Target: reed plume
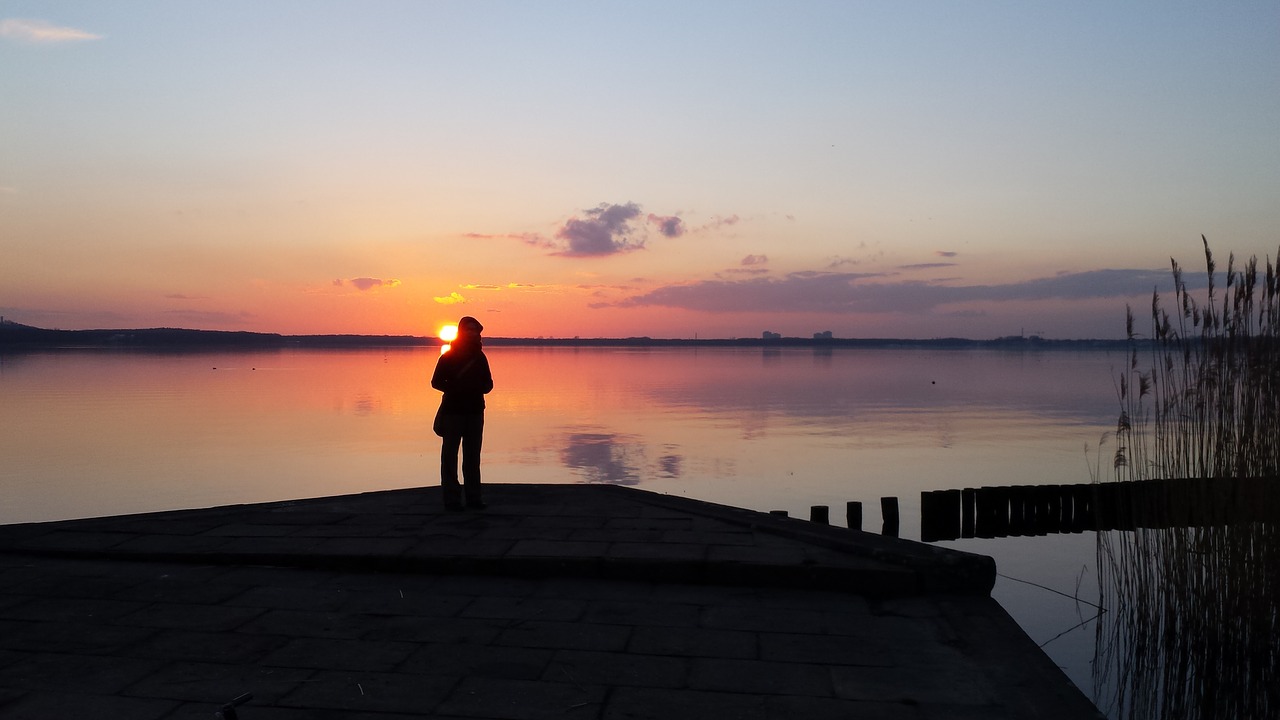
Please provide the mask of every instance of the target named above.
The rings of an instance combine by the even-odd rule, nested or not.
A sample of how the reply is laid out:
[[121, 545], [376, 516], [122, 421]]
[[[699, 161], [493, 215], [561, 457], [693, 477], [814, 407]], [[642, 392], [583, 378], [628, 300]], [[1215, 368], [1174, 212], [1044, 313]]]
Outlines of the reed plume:
[[[1151, 300], [1151, 337], [1136, 335], [1132, 310], [1125, 313], [1131, 346], [1117, 384], [1120, 404], [1112, 482], [1153, 484], [1178, 479], [1187, 496], [1164, 495], [1161, 508], [1129, 508], [1145, 516], [1128, 531], [1098, 531], [1098, 566], [1101, 601], [1107, 611], [1099, 625], [1094, 666], [1096, 703], [1113, 718], [1266, 718], [1280, 715], [1280, 652], [1276, 639], [1280, 624], [1280, 532], [1273, 506], [1280, 489], [1280, 300], [1276, 271], [1269, 258], [1262, 276], [1255, 256], [1237, 270], [1234, 255], [1228, 261], [1224, 290], [1217, 286], [1217, 267], [1207, 240], [1203, 238], [1208, 282], [1206, 297], [1200, 302], [1188, 290], [1180, 265], [1173, 259], [1174, 311], [1167, 311], [1158, 293]], [[1185, 509], [1214, 509], [1210, 523]]]

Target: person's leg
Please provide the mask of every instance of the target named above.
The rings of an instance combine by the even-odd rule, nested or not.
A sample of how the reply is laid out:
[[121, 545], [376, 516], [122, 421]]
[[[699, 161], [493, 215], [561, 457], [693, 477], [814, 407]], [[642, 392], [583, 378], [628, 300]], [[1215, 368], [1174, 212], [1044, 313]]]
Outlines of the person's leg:
[[485, 507], [482, 497], [480, 463], [483, 435], [484, 417], [483, 413], [478, 413], [467, 416], [466, 429], [462, 438], [462, 473], [467, 506], [474, 507]]
[[458, 478], [458, 462], [459, 446], [462, 440], [462, 435], [446, 435], [442, 440], [440, 471], [443, 501], [447, 508], [456, 508], [462, 505], [461, 489]]

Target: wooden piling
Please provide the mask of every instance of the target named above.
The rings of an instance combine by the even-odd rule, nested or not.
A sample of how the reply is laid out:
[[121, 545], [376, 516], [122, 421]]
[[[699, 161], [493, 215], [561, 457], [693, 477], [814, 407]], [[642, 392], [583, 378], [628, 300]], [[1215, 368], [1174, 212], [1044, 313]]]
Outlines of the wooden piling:
[[861, 502], [853, 501], [846, 502], [846, 522], [849, 529], [861, 531], [863, 522], [863, 510]]
[[810, 507], [810, 521], [824, 525], [829, 524], [829, 507], [824, 505], [815, 505]]
[[959, 490], [943, 490], [939, 491], [921, 491], [921, 541], [928, 542], [959, 539], [960, 534], [960, 516], [961, 494]]
[[899, 509], [898, 498], [894, 497], [881, 497], [881, 504], [883, 521], [882, 535], [890, 537], [898, 537], [899, 533]]
[[975, 509], [976, 493], [973, 488], [966, 488], [961, 491], [962, 495], [961, 508], [961, 538], [973, 538], [975, 534]]

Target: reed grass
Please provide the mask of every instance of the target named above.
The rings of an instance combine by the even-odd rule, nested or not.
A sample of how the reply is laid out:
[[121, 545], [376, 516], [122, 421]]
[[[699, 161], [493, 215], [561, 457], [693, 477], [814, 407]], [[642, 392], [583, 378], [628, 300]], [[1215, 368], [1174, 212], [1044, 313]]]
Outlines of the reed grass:
[[[1280, 297], [1276, 270], [1269, 258], [1261, 274], [1256, 257], [1237, 270], [1234, 255], [1228, 260], [1224, 290], [1217, 285], [1217, 267], [1207, 240], [1203, 238], [1208, 282], [1206, 296], [1199, 302], [1187, 288], [1180, 265], [1173, 260], [1174, 311], [1167, 311], [1158, 293], [1152, 295], [1150, 338], [1135, 333], [1132, 308], [1125, 315], [1131, 348], [1117, 382], [1121, 411], [1114, 438], [1113, 483], [1200, 477], [1191, 501], [1244, 510], [1235, 520], [1196, 527], [1181, 526], [1098, 532], [1098, 566], [1101, 603], [1107, 610], [1098, 626], [1095, 662], [1095, 701], [1111, 718], [1267, 718], [1280, 716], [1280, 526], [1249, 510], [1259, 501], [1248, 489], [1269, 486], [1274, 492], [1280, 468]], [[1233, 482], [1240, 478], [1265, 478], [1268, 485]]]

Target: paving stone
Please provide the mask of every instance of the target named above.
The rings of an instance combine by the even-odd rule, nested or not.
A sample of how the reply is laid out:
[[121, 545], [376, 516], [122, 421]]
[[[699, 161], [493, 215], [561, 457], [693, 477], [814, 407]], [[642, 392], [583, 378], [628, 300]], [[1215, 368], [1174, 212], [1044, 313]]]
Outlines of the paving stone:
[[[382, 524], [369, 523], [366, 524], [342, 525], [338, 524], [310, 525], [301, 524], [295, 527], [288, 535], [296, 537], [309, 538], [373, 538], [397, 535], [398, 528]], [[419, 531], [420, 527], [413, 530]]]
[[[765, 702], [767, 715], [770, 720], [794, 720], [800, 718], [807, 720], [922, 720], [920, 709], [914, 705], [899, 703], [864, 702], [824, 698], [815, 698], [792, 696], [769, 697]], [[1000, 716], [990, 716], [990, 720], [995, 720]], [[961, 720], [957, 717], [951, 720]]]
[[[402, 713], [419, 717], [431, 715], [433, 711], [457, 684], [456, 677], [427, 677], [393, 673], [325, 671], [317, 673], [279, 701], [280, 705], [305, 708], [311, 711], [327, 709], [335, 710]], [[259, 717], [246, 710], [243, 714], [246, 720]]]
[[367, 627], [358, 637], [369, 640], [400, 640], [422, 643], [464, 643], [489, 644], [495, 641], [501, 632], [509, 626], [509, 621], [501, 619], [479, 618], [437, 618], [422, 616], [397, 616], [391, 617], [374, 618], [363, 626]]
[[704, 546], [695, 544], [667, 543], [656, 544], [652, 543], [638, 543], [620, 542], [611, 544], [607, 553], [607, 557], [617, 559], [631, 559], [673, 561], [700, 561], [706, 559], [709, 550]]
[[910, 701], [918, 704], [991, 705], [994, 700], [983, 687], [979, 673], [972, 670], [940, 669], [929, 673], [904, 672], [898, 667], [857, 667], [845, 666], [831, 669], [836, 695], [844, 699], [896, 702]]
[[708, 551], [708, 559], [713, 562], [736, 563], [750, 565], [767, 566], [778, 565], [791, 566], [800, 565], [804, 560], [806, 555], [803, 549], [791, 547], [777, 548], [763, 548], [753, 545], [742, 546], [738, 545], [719, 545], [710, 547]]
[[[424, 715], [378, 712], [360, 712], [344, 709], [298, 708], [263, 706], [252, 700], [239, 708], [238, 716], [244, 720], [420, 720]], [[176, 710], [165, 716], [163, 720], [213, 720], [221, 705], [205, 703], [190, 703], [179, 706]], [[450, 720], [435, 716], [436, 720]]]
[[145, 582], [132, 584], [115, 592], [112, 597], [116, 599], [152, 602], [187, 603], [195, 604], [220, 603], [245, 591], [242, 586], [221, 582], [216, 578], [201, 578], [182, 576], [161, 576]]
[[174, 554], [212, 553], [220, 550], [234, 540], [230, 538], [209, 536], [134, 535], [115, 546], [111, 549], [136, 556], [148, 556], [155, 555], [170, 556]]
[[118, 618], [119, 624], [145, 627], [179, 629], [199, 631], [228, 631], [239, 627], [261, 615], [264, 611], [259, 608], [238, 607], [198, 604], [154, 603], [126, 616]]
[[603, 526], [615, 530], [626, 530], [630, 529], [645, 530], [676, 531], [691, 531], [695, 525], [695, 519], [685, 516], [672, 515], [667, 517], [612, 518]]
[[528, 517], [521, 523], [519, 527], [539, 528], [579, 529], [584, 528], [604, 528], [608, 519], [602, 517], [574, 515], [567, 516], [559, 515], [533, 515]]
[[338, 612], [301, 611], [287, 610], [269, 610], [262, 613], [237, 628], [237, 632], [256, 634], [269, 634], [296, 637], [335, 638], [357, 639], [371, 629], [355, 621], [352, 615]]
[[547, 527], [543, 528], [523, 527], [500, 527], [486, 531], [486, 537], [498, 540], [520, 541], [525, 540], [561, 541], [580, 540], [603, 540], [607, 533], [600, 538], [584, 537], [576, 536], [583, 530], [572, 528], [559, 528]]
[[292, 525], [282, 525], [248, 522], [222, 524], [207, 530], [201, 535], [220, 537], [250, 538], [271, 537], [286, 537], [295, 533], [299, 529]]
[[0, 610], [0, 617], [11, 619], [53, 623], [64, 623], [89, 620], [99, 621], [123, 616], [137, 611], [149, 605], [141, 602], [108, 600], [99, 598], [53, 598], [32, 598], [25, 602]]
[[[318, 538], [294, 537], [221, 537], [221, 544], [216, 546], [216, 552], [229, 555], [241, 555], [251, 558], [261, 557], [270, 560], [276, 557], [305, 556], [316, 551], [322, 541]], [[199, 539], [219, 539], [212, 536], [203, 536]]]
[[1021, 713], [1015, 713], [1006, 707], [994, 705], [923, 704], [918, 707], [922, 720], [1013, 720], [1026, 716]]
[[880, 601], [876, 603], [876, 612], [881, 615], [909, 618], [931, 618], [940, 616], [940, 608], [936, 602], [931, 602], [923, 598], [906, 597], [908, 598], [893, 598]]
[[654, 543], [663, 541], [665, 530], [641, 528], [628, 529], [593, 527], [591, 528], [575, 528], [570, 531], [569, 539], [577, 541], [609, 543], [616, 542], [643, 543]]
[[527, 621], [504, 629], [495, 642], [500, 645], [609, 651], [621, 651], [626, 647], [631, 629], [623, 626], [605, 625], [568, 622]]
[[543, 675], [554, 654], [552, 649], [495, 646], [466, 643], [433, 643], [418, 647], [403, 663], [397, 667], [397, 671], [416, 675], [462, 677], [479, 677], [535, 680]]
[[485, 538], [485, 539], [468, 538], [436, 538], [422, 540], [405, 539], [412, 541], [402, 555], [407, 558], [411, 558], [500, 557], [506, 554], [515, 543], [515, 540]]
[[482, 678], [465, 678], [437, 709], [438, 714], [470, 717], [503, 718], [511, 720], [540, 720], [544, 718], [560, 718], [588, 720], [597, 718], [606, 695], [604, 686]]
[[0, 649], [0, 670], [9, 665], [16, 663], [29, 657], [28, 653], [19, 652], [5, 649]]
[[349, 600], [349, 592], [339, 587], [327, 587], [263, 586], [242, 588], [241, 592], [226, 601], [228, 605], [273, 609], [333, 611], [343, 607]]
[[737, 693], [725, 693], [680, 689], [634, 688], [622, 687], [614, 690], [611, 694], [602, 716], [603, 720], [671, 720], [675, 718], [715, 718], [719, 720], [765, 720], [768, 716], [765, 696]]
[[531, 620], [572, 621], [579, 619], [583, 614], [586, 604], [583, 600], [559, 598], [537, 597], [477, 597], [461, 613], [461, 617], [509, 619], [519, 621]]
[[222, 704], [246, 693], [252, 693], [256, 701], [265, 704], [275, 704], [280, 698], [296, 689], [298, 685], [314, 674], [313, 670], [255, 665], [185, 662], [173, 662], [163, 666], [154, 673], [144, 678], [127, 689], [127, 694], [140, 697], [163, 698], [186, 702]]
[[934, 644], [939, 641], [939, 625], [933, 620], [920, 620], [871, 614], [860, 614], [853, 616], [824, 613], [827, 631], [832, 634], [846, 635], [851, 637], [888, 645], [902, 645], [921, 646]]
[[434, 579], [434, 586], [441, 593], [455, 595], [484, 596], [524, 596], [532, 594], [540, 585], [540, 581], [519, 578], [472, 575], [457, 575], [455, 576], [440, 576]]
[[697, 658], [693, 660], [688, 682], [691, 688], [718, 691], [740, 691], [745, 687], [758, 694], [797, 695], [815, 697], [829, 697], [834, 695], [830, 668], [817, 664], [768, 662], [756, 660], [709, 658]]
[[10, 688], [0, 685], [0, 712], [2, 712], [6, 705], [13, 703], [26, 694], [26, 693], [15, 688]]
[[343, 607], [346, 611], [388, 615], [411, 615], [435, 618], [457, 617], [473, 602], [474, 597], [459, 595], [448, 595], [412, 587], [401, 589], [388, 587], [377, 592], [366, 591], [348, 594], [347, 601]]
[[[70, 575], [53, 575], [41, 574], [21, 580], [16, 579], [10, 580], [7, 576], [0, 579], [10, 591], [16, 594], [45, 598], [100, 598], [129, 599], [121, 596], [123, 592], [142, 583], [138, 578]], [[14, 596], [6, 599], [8, 605], [17, 604], [26, 598]]]
[[695, 529], [667, 530], [662, 533], [662, 540], [666, 542], [705, 545], [711, 547], [755, 547], [755, 537], [753, 533], [745, 529], [705, 530], [694, 528]]
[[173, 630], [158, 633], [136, 645], [130, 650], [131, 654], [144, 658], [171, 660], [225, 663], [243, 663], [256, 662], [269, 653], [278, 649], [288, 642], [288, 638], [277, 635], [255, 635], [233, 632], [194, 632]]
[[374, 538], [360, 537], [348, 538], [323, 538], [315, 548], [314, 552], [333, 557], [372, 557], [399, 556], [418, 544], [417, 539], [405, 537], [380, 537]]
[[544, 597], [562, 597], [596, 601], [622, 600], [631, 601], [644, 601], [655, 596], [654, 592], [658, 585], [649, 581], [635, 581], [582, 577], [558, 577], [541, 580], [531, 591], [532, 595]]
[[821, 634], [825, 631], [825, 623], [822, 613], [816, 611], [742, 605], [744, 606], [709, 606], [702, 616], [702, 625], [709, 628], [729, 629], [762, 632], [781, 632]]
[[111, 522], [111, 527], [120, 532], [127, 532], [137, 534], [151, 534], [192, 536], [204, 533], [223, 524], [223, 520], [218, 518], [211, 518], [207, 520], [201, 520], [190, 517], [184, 518], [178, 517], [143, 516], [134, 518], [122, 518], [120, 523]]
[[66, 718], [127, 718], [131, 720], [160, 720], [168, 715], [178, 704], [170, 701], [109, 695], [73, 694], [57, 691], [48, 691], [27, 694], [10, 703], [0, 706], [0, 716], [7, 720], [46, 720]]
[[20, 546], [31, 546], [46, 549], [69, 551], [105, 551], [111, 549], [116, 549], [133, 538], [131, 534], [116, 532], [89, 532], [59, 529], [48, 532], [27, 542], [19, 543]]
[[758, 656], [757, 634], [748, 632], [699, 628], [667, 627], [638, 627], [633, 631], [628, 648], [630, 652], [651, 655], [664, 655], [688, 657], [750, 659]]
[[624, 653], [610, 653], [565, 650], [557, 652], [543, 674], [543, 679], [552, 682], [582, 683], [596, 685], [659, 687], [684, 687], [687, 683], [690, 661], [684, 658], [639, 655]]
[[218, 576], [217, 581], [222, 584], [249, 588], [261, 586], [317, 587], [331, 583], [340, 575], [335, 572], [298, 569], [287, 567], [273, 567], [265, 565], [239, 565], [222, 569], [222, 574]]
[[827, 665], [890, 666], [895, 664], [890, 646], [878, 642], [845, 636], [773, 633], [760, 633], [758, 637], [760, 649], [760, 659], [768, 661], [810, 663], [819, 663]]
[[602, 556], [608, 548], [608, 544], [604, 542], [593, 542], [558, 540], [525, 539], [516, 541], [507, 553], [508, 557], [541, 557], [564, 558], [595, 557]]
[[119, 653], [153, 635], [156, 631], [149, 628], [127, 627], [97, 624], [89, 625], [62, 622], [54, 623], [0, 620], [0, 648], [18, 651], [38, 652], [91, 653], [107, 654]]
[[352, 670], [389, 671], [405, 660], [416, 648], [416, 644], [387, 640], [352, 640], [325, 638], [293, 638], [281, 648], [272, 652], [262, 659], [262, 665], [276, 667]]
[[331, 528], [350, 521], [357, 517], [348, 512], [307, 511], [295, 508], [284, 509], [245, 516], [245, 520], [252, 522], [259, 522], [274, 525], [292, 525], [301, 529], [324, 528]]
[[701, 613], [701, 607], [686, 603], [669, 603], [648, 601], [599, 600], [588, 603], [583, 619], [588, 622], [624, 625], [637, 625], [683, 627], [697, 627]]
[[49, 653], [29, 653], [20, 662], [0, 669], [0, 686], [15, 688], [57, 690], [72, 686], [81, 692], [109, 695], [118, 693], [126, 687], [155, 671], [159, 665], [157, 661], [96, 655]]

